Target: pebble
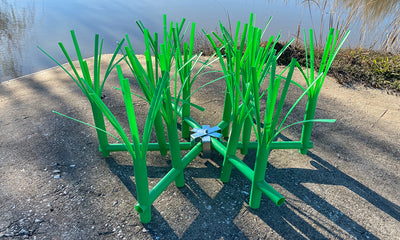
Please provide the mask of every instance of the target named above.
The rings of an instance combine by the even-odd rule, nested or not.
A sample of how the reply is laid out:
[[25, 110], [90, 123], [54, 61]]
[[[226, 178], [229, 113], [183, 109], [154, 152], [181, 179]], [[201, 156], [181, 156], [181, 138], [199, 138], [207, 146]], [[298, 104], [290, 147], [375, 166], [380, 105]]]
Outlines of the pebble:
[[53, 173], [61, 173], [61, 170], [55, 169], [57, 170], [53, 170]]
[[113, 204], [113, 206], [116, 206], [118, 203], [118, 201], [115, 201]]
[[57, 174], [53, 176], [55, 177], [53, 178], [57, 179], [61, 178], [61, 175], [59, 174]]
[[71, 164], [70, 167], [72, 168], [77, 166], [75, 164]]

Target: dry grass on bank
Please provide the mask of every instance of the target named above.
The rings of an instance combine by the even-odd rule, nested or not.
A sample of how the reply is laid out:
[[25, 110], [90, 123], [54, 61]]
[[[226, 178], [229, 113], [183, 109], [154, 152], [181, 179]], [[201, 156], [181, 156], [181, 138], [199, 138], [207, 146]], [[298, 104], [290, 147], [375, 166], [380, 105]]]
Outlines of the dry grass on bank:
[[[352, 85], [356, 83], [359, 83], [368, 87], [386, 90], [395, 93], [400, 93], [400, 55], [388, 52], [365, 49], [347, 48], [349, 49], [341, 49], [335, 59], [329, 71], [328, 75], [335, 77], [340, 84], [347, 85]], [[306, 61], [304, 47], [300, 45], [295, 47], [291, 47], [282, 55], [278, 61], [279, 64], [284, 65], [288, 65], [292, 57], [297, 59], [301, 65], [305, 66]], [[215, 52], [205, 39], [198, 39], [197, 43], [197, 51], [209, 56]], [[284, 43], [279, 43], [276, 45], [278, 50], [284, 46]], [[316, 52], [316, 56], [317, 58], [322, 56], [322, 50]]]
[[[329, 71], [329, 75], [335, 77], [340, 84], [349, 85], [356, 83], [360, 83], [368, 87], [388, 90], [396, 93], [400, 92], [400, 55], [394, 54], [388, 52], [359, 49], [341, 49], [335, 59]], [[281, 60], [281, 64], [286, 64], [288, 60], [292, 57], [296, 58], [305, 67], [305, 54], [304, 49], [297, 47], [293, 47], [285, 54]], [[322, 51], [318, 51], [317, 58], [322, 56]]]

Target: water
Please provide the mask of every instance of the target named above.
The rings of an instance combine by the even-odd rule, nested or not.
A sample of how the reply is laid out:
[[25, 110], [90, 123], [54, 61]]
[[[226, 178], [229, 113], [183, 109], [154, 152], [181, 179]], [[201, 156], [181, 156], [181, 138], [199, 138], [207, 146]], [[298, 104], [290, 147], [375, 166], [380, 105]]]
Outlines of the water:
[[[55, 66], [53, 62], [36, 48], [37, 44], [60, 61], [65, 62], [57, 43], [61, 41], [72, 53], [72, 42], [70, 36], [70, 30], [75, 29], [84, 57], [93, 57], [93, 44], [94, 34], [99, 33], [104, 40], [104, 53], [111, 53], [125, 34], [129, 34], [130, 38], [134, 43], [138, 54], [143, 50], [142, 34], [134, 21], [141, 20], [152, 31], [161, 32], [162, 16], [165, 13], [170, 21], [180, 21], [183, 16], [189, 22], [195, 21], [200, 35], [200, 27], [209, 32], [217, 29], [218, 21], [222, 21], [226, 26], [230, 22], [234, 25], [238, 19], [246, 22], [251, 12], [256, 14], [257, 22], [261, 27], [271, 15], [273, 19], [268, 30], [268, 35], [275, 35], [281, 30], [283, 40], [295, 37], [299, 23], [304, 28], [315, 27], [310, 17], [309, 10], [296, 0], [286, 4], [282, 1], [242, 0], [227, 0], [183, 1], [179, 0], [137, 1], [116, 0], [112, 1], [98, 0], [51, 0], [32, 1], [24, 0], [0, 0], [0, 82], [18, 77]], [[314, 22], [319, 17], [316, 6], [311, 8], [314, 15]]]

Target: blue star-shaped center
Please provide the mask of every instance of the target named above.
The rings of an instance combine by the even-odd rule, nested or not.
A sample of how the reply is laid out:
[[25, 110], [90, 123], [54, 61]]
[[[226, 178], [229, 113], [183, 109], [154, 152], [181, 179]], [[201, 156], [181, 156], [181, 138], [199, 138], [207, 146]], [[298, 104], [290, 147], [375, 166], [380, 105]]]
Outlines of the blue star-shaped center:
[[203, 152], [208, 153], [212, 152], [211, 151], [211, 146], [210, 141], [211, 143], [211, 137], [217, 138], [221, 138], [222, 136], [222, 134], [218, 132], [218, 131], [222, 130], [217, 126], [215, 126], [211, 128], [210, 127], [209, 125], [202, 125], [202, 128], [195, 128], [191, 130], [194, 133], [191, 135], [191, 139], [195, 141], [199, 139], [201, 139], [203, 147]]

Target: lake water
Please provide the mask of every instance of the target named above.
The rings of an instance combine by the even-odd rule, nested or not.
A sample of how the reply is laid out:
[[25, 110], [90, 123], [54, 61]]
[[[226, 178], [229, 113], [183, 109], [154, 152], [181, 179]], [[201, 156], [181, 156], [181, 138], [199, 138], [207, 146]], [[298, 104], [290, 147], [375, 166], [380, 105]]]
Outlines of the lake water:
[[[207, 0], [201, 1], [163, 0], [153, 1], [145, 0], [135, 1], [116, 0], [112, 1], [98, 0], [30, 0], [0, 0], [0, 82], [18, 77], [55, 66], [53, 62], [36, 48], [37, 44], [60, 61], [65, 62], [57, 43], [61, 41], [72, 51], [72, 42], [70, 36], [70, 30], [75, 29], [84, 57], [93, 56], [93, 42], [94, 36], [97, 32], [104, 40], [104, 53], [111, 53], [123, 36], [128, 33], [137, 50], [140, 54], [143, 48], [142, 35], [135, 22], [140, 19], [151, 31], [161, 32], [162, 22], [162, 15], [166, 13], [169, 21], [180, 21], [183, 16], [189, 22], [196, 22], [199, 35], [202, 28], [209, 32], [217, 29], [218, 21], [222, 21], [226, 26], [230, 21], [234, 26], [237, 20], [247, 21], [250, 13], [255, 13], [258, 26], [262, 26], [271, 15], [273, 17], [267, 35], [275, 35], [281, 30], [283, 40], [295, 37], [299, 23], [301, 22], [301, 27], [306, 29], [317, 26], [321, 16], [315, 6], [310, 9], [297, 1], [293, 0], [286, 4], [282, 1], [244, 0]], [[310, 11], [314, 14], [312, 23], [310, 16]]]

